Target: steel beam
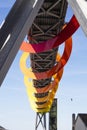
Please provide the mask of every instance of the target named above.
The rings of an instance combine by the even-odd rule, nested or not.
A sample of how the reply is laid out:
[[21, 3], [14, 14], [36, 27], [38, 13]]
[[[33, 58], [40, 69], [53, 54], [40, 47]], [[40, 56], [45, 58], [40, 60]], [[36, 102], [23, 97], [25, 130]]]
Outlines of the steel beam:
[[80, 24], [83, 30], [87, 37], [87, 0], [73, 0], [75, 1], [71, 0], [67, 0], [70, 5], [72, 8], [76, 17], [78, 20], [78, 21]]
[[35, 18], [40, 8], [43, 3], [44, 0], [16, 0], [16, 1], [7, 17], [6, 18], [4, 23], [0, 30], [0, 87], [2, 83], [12, 63], [12, 62], [14, 59], [24, 38], [28, 32], [33, 22], [33, 21]]

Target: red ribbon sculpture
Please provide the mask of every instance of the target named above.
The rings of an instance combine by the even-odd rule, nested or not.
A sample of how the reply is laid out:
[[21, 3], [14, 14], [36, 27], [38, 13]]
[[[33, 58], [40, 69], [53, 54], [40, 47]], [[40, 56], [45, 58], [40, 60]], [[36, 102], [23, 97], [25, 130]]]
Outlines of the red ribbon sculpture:
[[[76, 30], [78, 29], [79, 25], [78, 21], [76, 19], [74, 15], [67, 25], [57, 36], [50, 40], [37, 44], [31, 44], [24, 42], [22, 44], [20, 48], [24, 52], [20, 60], [20, 67], [24, 75], [24, 80], [26, 87], [27, 93], [29, 97], [30, 103], [32, 107], [32, 109], [36, 111], [41, 113], [50, 111], [51, 106], [56, 92], [58, 88], [59, 82], [61, 78], [63, 73], [63, 69], [69, 58], [72, 50], [72, 39], [71, 37]], [[29, 55], [29, 53], [38, 53], [47, 51], [57, 47], [63, 43], [65, 40], [65, 45], [63, 54], [60, 58], [59, 54], [57, 54], [56, 63], [50, 70], [44, 72], [40, 72], [34, 73], [31, 69], [26, 66], [26, 61]], [[30, 80], [29, 82], [29, 78], [35, 79], [39, 80], [49, 78], [53, 78], [53, 81], [48, 85], [43, 88], [36, 88]], [[37, 98], [35, 95], [35, 93], [45, 93], [48, 92], [48, 94], [44, 97]]]

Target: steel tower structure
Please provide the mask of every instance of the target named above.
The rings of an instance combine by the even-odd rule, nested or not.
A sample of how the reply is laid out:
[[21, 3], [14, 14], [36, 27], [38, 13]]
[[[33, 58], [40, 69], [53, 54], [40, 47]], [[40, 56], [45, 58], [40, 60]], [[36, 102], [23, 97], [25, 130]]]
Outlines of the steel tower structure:
[[[20, 1], [16, 1], [10, 12], [6, 18], [6, 19], [3, 25], [0, 30], [0, 42], [1, 40], [0, 49], [0, 85], [1, 85], [8, 70], [23, 40], [26, 34], [27, 34], [27, 38], [30, 44], [39, 44], [44, 41], [47, 41], [53, 38], [59, 34], [62, 29], [64, 24], [65, 24], [65, 18], [68, 4], [67, 1], [70, 3], [73, 9], [85, 32], [86, 34], [87, 30], [84, 27], [87, 20], [87, 16], [85, 13], [84, 9], [79, 4], [77, 0], [75, 0], [75, 1], [78, 6], [77, 12], [76, 9], [76, 5], [74, 8], [72, 1], [64, 0], [28, 0], [30, 1], [24, 0], [18, 0]], [[48, 71], [54, 67], [56, 63], [56, 57], [58, 49], [58, 45], [56, 48], [43, 52], [37, 53], [30, 53], [30, 57], [32, 72], [37, 73]], [[40, 89], [50, 85], [52, 81], [52, 77], [48, 78], [40, 79], [33, 79], [33, 87], [38, 88], [36, 89], [41, 88]], [[65, 33], [67, 29], [70, 34], [67, 33], [68, 36], [64, 37], [66, 41], [76, 30], [79, 26], [79, 24], [75, 17], [73, 17], [67, 28], [65, 31]], [[46, 130], [46, 117], [45, 112], [37, 112], [36, 119], [36, 125], [35, 130], [37, 130], [38, 127], [41, 122], [43, 129], [44, 130]], [[63, 68], [67, 61], [70, 55], [72, 46], [73, 45], [69, 44], [71, 46], [70, 50], [66, 47], [64, 51], [65, 53], [68, 52], [66, 57], [63, 54], [64, 61], [65, 59], [63, 66], [62, 64], [62, 68]], [[47, 91], [43, 93], [39, 91], [38, 93], [34, 93], [35, 98], [39, 99], [48, 96], [49, 92]], [[35, 100], [35, 105], [38, 106], [44, 106], [44, 104], [48, 101], [40, 102], [42, 101], [36, 102]], [[46, 108], [44, 107], [36, 107], [37, 111], [42, 109], [42, 110]], [[79, 11], [83, 16], [83, 20], [80, 20], [81, 16], [80, 17]], [[82, 2], [84, 6], [86, 2], [79, 1]], [[70, 32], [69, 30], [69, 26], [71, 30]], [[70, 40], [69, 38], [68, 42], [68, 44]], [[39, 117], [39, 123], [38, 121], [37, 123], [38, 119]], [[6, 31], [5, 33], [5, 29], [7, 29]], [[49, 100], [50, 104], [52, 101], [50, 102]]]
[[[64, 24], [65, 17], [67, 8], [67, 1], [65, 0], [45, 0], [41, 8], [34, 21], [30, 30], [29, 31], [28, 37], [29, 41], [31, 44], [35, 43], [37, 44], [43, 41], [49, 40], [50, 39], [56, 36], [61, 30]], [[54, 49], [53, 49], [49, 51], [37, 54], [30, 54], [31, 64], [31, 66], [34, 72], [42, 72], [48, 70], [53, 67], [55, 62], [56, 56], [58, 49], [58, 48]], [[43, 80], [34, 80], [34, 85], [37, 87], [43, 87], [47, 85], [51, 82], [51, 79], [47, 79]], [[41, 94], [37, 95], [37, 96], [41, 96], [39, 95]]]
[[[51, 39], [57, 35], [62, 29], [65, 22], [65, 18], [67, 9], [67, 4], [68, 4], [66, 0], [44, 0], [44, 2], [37, 15], [29, 31], [28, 36], [29, 43], [33, 44], [34, 43], [39, 44], [41, 42]], [[58, 50], [58, 46], [57, 48], [44, 52], [39, 53], [35, 54], [30, 54], [31, 65], [33, 72], [43, 72], [49, 70], [54, 66], [56, 59], [57, 52]], [[42, 124], [42, 129], [45, 130], [46, 130], [46, 115], [45, 113], [39, 114], [41, 113], [37, 113], [36, 116], [36, 125], [35, 130], [37, 130], [40, 123]], [[52, 80], [52, 78], [46, 78], [48, 79], [37, 80], [33, 80], [34, 87], [40, 88], [44, 88], [47, 84], [48, 86]], [[41, 98], [46, 96], [47, 94], [48, 96], [48, 92], [44, 93], [39, 93], [35, 95], [37, 98]], [[41, 104], [42, 104], [42, 102], [38, 102]], [[38, 121], [39, 119], [39, 123]], [[55, 130], [54, 128], [53, 130]]]

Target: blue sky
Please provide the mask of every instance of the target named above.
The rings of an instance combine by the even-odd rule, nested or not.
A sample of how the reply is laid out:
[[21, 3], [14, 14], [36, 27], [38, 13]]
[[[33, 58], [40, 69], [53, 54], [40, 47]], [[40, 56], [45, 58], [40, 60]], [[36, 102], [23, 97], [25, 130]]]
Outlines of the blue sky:
[[[58, 99], [58, 129], [61, 130], [68, 129], [66, 130], [71, 130], [72, 128], [72, 113], [78, 114], [79, 113], [87, 113], [87, 43], [87, 39], [81, 28], [79, 28], [77, 32], [73, 35], [73, 48], [71, 56], [67, 64], [64, 69], [64, 73], [61, 81], [60, 82], [59, 88], [57, 92], [56, 96]], [[23, 52], [19, 51], [7, 75], [0, 89], [0, 125], [10, 130], [34, 130], [35, 118], [35, 113], [31, 108], [29, 103], [28, 100], [25, 88], [23, 81], [23, 75], [20, 70], [19, 65], [19, 61], [22, 53]], [[14, 0], [1, 0], [0, 3], [0, 24], [5, 18], [11, 6], [14, 2]], [[73, 14], [73, 12], [69, 6], [66, 17], [66, 21], [69, 21], [71, 17]], [[73, 101], [70, 101], [72, 97]]]

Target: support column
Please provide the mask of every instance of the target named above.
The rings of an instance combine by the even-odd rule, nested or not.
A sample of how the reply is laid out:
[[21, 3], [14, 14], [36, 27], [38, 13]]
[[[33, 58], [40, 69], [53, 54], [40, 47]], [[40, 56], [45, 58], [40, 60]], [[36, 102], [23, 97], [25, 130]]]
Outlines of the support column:
[[4, 23], [0, 30], [0, 85], [1, 85], [4, 79], [6, 74], [7, 74], [8, 70], [10, 67], [20, 47], [20, 46], [32, 24], [44, 0], [16, 0], [16, 1], [10, 12], [6, 18]]
[[49, 130], [57, 130], [57, 99], [54, 99], [54, 100], [53, 104], [49, 113]]
[[46, 130], [46, 113], [36, 113], [36, 119], [35, 130], [38, 130], [40, 125], [41, 125], [42, 129], [42, 130]]
[[77, 19], [81, 26], [83, 30], [87, 37], [87, 0], [73, 0], [75, 1], [71, 0], [67, 0], [70, 5], [72, 8]]

